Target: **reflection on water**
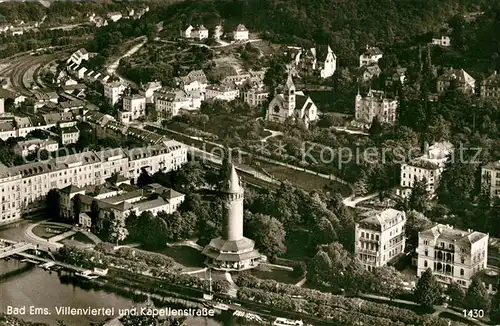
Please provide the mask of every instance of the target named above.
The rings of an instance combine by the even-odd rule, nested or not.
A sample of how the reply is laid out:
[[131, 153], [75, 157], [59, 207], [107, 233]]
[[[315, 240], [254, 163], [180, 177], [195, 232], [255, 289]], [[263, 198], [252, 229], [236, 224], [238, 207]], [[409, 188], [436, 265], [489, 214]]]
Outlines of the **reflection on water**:
[[[32, 322], [42, 322], [51, 325], [55, 325], [57, 320], [61, 320], [70, 326], [87, 326], [91, 323], [106, 321], [107, 317], [99, 316], [56, 316], [55, 307], [68, 306], [75, 308], [109, 308], [114, 307], [116, 311], [123, 308], [129, 308], [136, 304], [132, 297], [94, 289], [90, 286], [71, 280], [65, 279], [64, 274], [46, 271], [15, 259], [0, 260], [0, 312], [5, 313], [8, 306], [19, 307], [26, 306], [28, 311], [30, 306], [41, 308], [48, 308], [50, 315], [31, 315], [27, 314], [19, 317]], [[187, 323], [188, 326], [249, 326], [260, 325], [247, 322], [235, 321], [232, 316], [222, 321], [205, 318], [190, 318]], [[19, 241], [24, 240], [24, 229], [28, 221], [21, 221], [16, 225], [0, 226], [0, 238]]]
[[[20, 307], [26, 307], [27, 315], [17, 317], [34, 322], [41, 322], [53, 325], [60, 319], [68, 325], [77, 326], [87, 326], [91, 323], [102, 322], [109, 318], [105, 316], [69, 316], [57, 315], [55, 307], [68, 306], [74, 308], [115, 308], [115, 313], [118, 309], [129, 308], [137, 304], [134, 299], [140, 302], [144, 302], [142, 297], [127, 297], [95, 289], [87, 283], [74, 280], [72, 277], [68, 277], [65, 273], [49, 272], [14, 259], [0, 260], [0, 287], [0, 312], [7, 313], [7, 306]], [[230, 316], [225, 316], [224, 321], [205, 318], [190, 318], [187, 322], [187, 326], [226, 326], [259, 325], [235, 320]], [[50, 315], [32, 315], [28, 314], [30, 306], [41, 308], [47, 308]], [[172, 308], [179, 308], [179, 305], [171, 305]]]

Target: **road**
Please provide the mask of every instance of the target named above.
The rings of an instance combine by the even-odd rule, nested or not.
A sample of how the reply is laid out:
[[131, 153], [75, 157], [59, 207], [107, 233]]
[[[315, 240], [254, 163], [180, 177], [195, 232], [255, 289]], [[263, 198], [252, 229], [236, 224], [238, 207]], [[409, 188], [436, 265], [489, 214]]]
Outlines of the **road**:
[[[116, 74], [116, 71], [119, 65], [121, 59], [128, 57], [134, 54], [138, 51], [146, 44], [147, 40], [148, 40], [146, 36], [137, 37], [134, 41], [142, 40], [140, 41], [142, 42], [134, 46], [123, 55], [109, 65], [106, 69], [106, 70], [109, 75], [113, 75]], [[124, 80], [128, 83], [137, 88], [137, 86], [135, 83], [120, 76], [120, 78]]]

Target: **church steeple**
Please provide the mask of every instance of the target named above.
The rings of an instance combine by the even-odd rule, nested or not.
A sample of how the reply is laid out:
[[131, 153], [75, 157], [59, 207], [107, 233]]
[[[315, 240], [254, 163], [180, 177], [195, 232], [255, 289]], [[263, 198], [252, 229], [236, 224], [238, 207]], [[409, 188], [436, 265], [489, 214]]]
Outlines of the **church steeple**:
[[285, 102], [285, 108], [286, 108], [288, 112], [288, 116], [292, 115], [296, 105], [295, 90], [295, 86], [292, 79], [292, 74], [290, 70], [289, 70], [287, 79], [284, 90], [284, 94], [283, 94]]

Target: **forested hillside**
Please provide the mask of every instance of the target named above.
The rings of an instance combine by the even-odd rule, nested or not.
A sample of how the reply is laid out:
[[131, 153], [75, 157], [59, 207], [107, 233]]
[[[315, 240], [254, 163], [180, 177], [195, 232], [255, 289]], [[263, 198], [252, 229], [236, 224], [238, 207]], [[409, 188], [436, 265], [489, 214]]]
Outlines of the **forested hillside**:
[[183, 23], [204, 23], [208, 28], [223, 20], [225, 27], [229, 28], [243, 22], [251, 31], [267, 31], [274, 40], [289, 41], [296, 37], [305, 40], [332, 44], [340, 58], [353, 57], [361, 47], [367, 44], [377, 44], [382, 46], [409, 39], [417, 35], [442, 28], [447, 20], [456, 14], [480, 10], [491, 5], [496, 1], [478, 0], [345, 0], [209, 0], [205, 1], [189, 0], [170, 6], [163, 12], [162, 17], [173, 26], [179, 26]]

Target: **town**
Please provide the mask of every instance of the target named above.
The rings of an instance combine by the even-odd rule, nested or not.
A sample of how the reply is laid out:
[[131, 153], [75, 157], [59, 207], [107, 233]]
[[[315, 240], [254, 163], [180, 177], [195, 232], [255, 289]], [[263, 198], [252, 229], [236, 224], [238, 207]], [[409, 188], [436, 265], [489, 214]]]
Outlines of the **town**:
[[[353, 11], [338, 3], [330, 6], [348, 11], [313, 15], [297, 0], [285, 11], [273, 0], [263, 1], [270, 13], [247, 2], [210, 1], [160, 4], [151, 2], [66, 2], [0, 3], [0, 183], [2, 202], [0, 209], [0, 286], [2, 293], [0, 321], [8, 325], [89, 325], [89, 318], [56, 313], [55, 307], [110, 311], [190, 311], [184, 315], [122, 314], [94, 317], [91, 322], [103, 325], [223, 325], [493, 325], [500, 323], [500, 219], [500, 157], [499, 146], [500, 60], [491, 43], [498, 42], [499, 6], [471, 0], [453, 12], [454, 0], [415, 9], [406, 3], [393, 11], [395, 21], [380, 20], [384, 27], [367, 27], [354, 16], [349, 29], [338, 25]], [[13, 313], [26, 305], [45, 313]], [[427, 20], [434, 9], [435, 21]]]

